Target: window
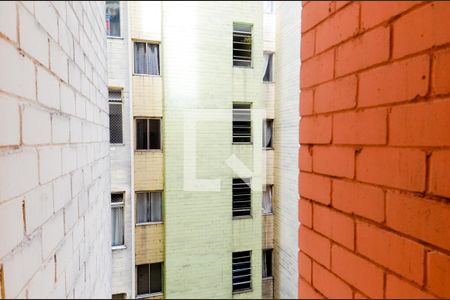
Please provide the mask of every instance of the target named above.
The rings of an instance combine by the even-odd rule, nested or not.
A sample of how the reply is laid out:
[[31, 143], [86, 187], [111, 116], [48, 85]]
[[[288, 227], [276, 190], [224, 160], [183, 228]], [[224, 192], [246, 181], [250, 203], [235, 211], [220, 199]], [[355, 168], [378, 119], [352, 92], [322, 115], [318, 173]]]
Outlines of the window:
[[126, 295], [125, 293], [121, 293], [119, 294], [114, 294], [112, 295], [112, 299], [126, 299]]
[[262, 251], [262, 278], [265, 278], [272, 277], [272, 249], [266, 249]]
[[162, 263], [152, 263], [154, 264], [137, 265], [137, 295], [143, 295], [157, 293], [162, 293], [162, 280], [163, 282], [162, 273]]
[[110, 144], [121, 144], [123, 141], [122, 117], [122, 100], [121, 91], [113, 91], [109, 90], [109, 100], [110, 122]]
[[252, 288], [251, 281], [251, 251], [244, 251], [242, 252], [234, 252], [232, 255], [232, 282], [233, 292], [236, 292], [244, 290], [249, 290]]
[[273, 147], [272, 144], [273, 124], [273, 120], [271, 119], [267, 119], [263, 121], [263, 147], [267, 149], [269, 149]]
[[272, 214], [273, 210], [272, 201], [272, 186], [270, 185], [266, 185], [265, 188], [264, 192], [263, 190], [262, 209], [262, 213], [265, 214]]
[[267, 14], [272, 14], [273, 12], [273, 1], [264, 1], [264, 12]]
[[154, 44], [142, 42], [134, 42], [134, 73], [137, 74], [156, 75], [160, 75], [159, 47], [159, 44]]
[[233, 103], [233, 143], [251, 143], [251, 105], [249, 104]]
[[273, 82], [273, 53], [264, 53], [264, 69], [263, 81], [266, 82]]
[[251, 216], [251, 179], [247, 178], [248, 179], [234, 178], [233, 177], [232, 194], [232, 207], [233, 217], [246, 216]]
[[157, 149], [161, 149], [161, 144], [160, 119], [136, 119], [136, 149], [139, 150]]
[[162, 192], [145, 192], [143, 193], [137, 193], [137, 224], [155, 222], [162, 222]]
[[120, 37], [120, 1], [106, 1], [106, 24], [107, 36]]
[[112, 193], [111, 196], [111, 216], [112, 220], [111, 224], [112, 228], [112, 247], [124, 245], [124, 197], [123, 193]]
[[239, 24], [235, 23], [233, 26], [233, 66], [251, 67], [252, 55], [252, 25], [244, 24]]

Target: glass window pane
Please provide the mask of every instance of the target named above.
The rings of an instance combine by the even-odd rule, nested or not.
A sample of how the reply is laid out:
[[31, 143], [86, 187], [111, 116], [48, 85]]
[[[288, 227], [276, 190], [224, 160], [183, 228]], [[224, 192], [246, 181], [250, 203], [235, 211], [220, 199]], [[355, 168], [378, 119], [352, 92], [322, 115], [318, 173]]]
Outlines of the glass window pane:
[[162, 265], [161, 263], [157, 263], [155, 264], [150, 264], [150, 293], [155, 293], [162, 292]]
[[148, 137], [147, 119], [137, 119], [136, 122], [136, 133], [137, 131], [136, 138], [136, 149], [149, 149], [147, 135]]
[[161, 222], [162, 220], [162, 193], [160, 192], [154, 192], [152, 193], [151, 194], [151, 201], [152, 199], [151, 208], [151, 221], [154, 222]]
[[146, 74], [146, 60], [145, 62], [146, 56], [145, 57], [146, 48], [146, 43], [136, 42], [134, 44], [134, 73], [137, 74]]
[[272, 66], [273, 62], [273, 54], [271, 53], [265, 53], [264, 56], [264, 72], [263, 81], [266, 82], [271, 82], [273, 81], [272, 74], [273, 70]]
[[161, 149], [160, 134], [160, 120], [149, 120], [150, 126], [150, 149]]
[[156, 75], [160, 75], [159, 60], [159, 45], [157, 44], [147, 44], [146, 54], [146, 58], [147, 68], [148, 72], [145, 74]]
[[109, 36], [113, 36], [120, 37], [120, 1], [106, 1], [106, 25], [107, 35]]
[[112, 235], [112, 246], [117, 246], [124, 245], [124, 222], [123, 207], [112, 207], [111, 213]]
[[150, 217], [149, 219], [150, 211], [150, 202], [148, 198], [150, 194], [146, 193], [137, 193], [137, 223], [145, 223], [150, 222]]
[[140, 295], [145, 294], [149, 294], [150, 292], [150, 282], [149, 265], [147, 264], [145, 265], [138, 265], [137, 268], [137, 294]]

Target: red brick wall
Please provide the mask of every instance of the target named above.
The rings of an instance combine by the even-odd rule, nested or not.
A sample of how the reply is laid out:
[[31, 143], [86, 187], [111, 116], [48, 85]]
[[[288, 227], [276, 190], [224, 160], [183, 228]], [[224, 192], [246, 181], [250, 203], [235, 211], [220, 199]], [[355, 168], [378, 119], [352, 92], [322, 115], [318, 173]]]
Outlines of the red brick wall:
[[334, 297], [342, 298], [383, 297], [450, 297], [450, 2], [343, 2], [304, 2], [302, 11], [301, 88], [300, 105], [301, 109], [300, 134], [299, 218], [301, 223], [299, 234], [299, 298]]

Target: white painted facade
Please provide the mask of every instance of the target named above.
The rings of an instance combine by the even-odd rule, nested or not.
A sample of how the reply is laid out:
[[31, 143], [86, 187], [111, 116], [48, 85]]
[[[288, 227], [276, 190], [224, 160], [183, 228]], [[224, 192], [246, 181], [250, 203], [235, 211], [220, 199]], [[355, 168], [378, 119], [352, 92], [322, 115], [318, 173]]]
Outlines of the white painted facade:
[[108, 298], [111, 294], [111, 235], [110, 220], [109, 123], [107, 93], [107, 67], [104, 16], [105, 7], [103, 2], [54, 1], [4, 1], [0, 5], [0, 298]]
[[275, 6], [275, 40], [276, 44], [275, 69], [275, 101], [274, 144], [275, 152], [274, 175], [274, 196], [275, 200], [274, 243], [274, 270], [276, 279], [274, 283], [274, 298], [297, 298], [298, 286], [298, 198], [298, 176], [299, 122], [298, 118], [299, 110], [299, 85], [300, 55], [301, 1], [276, 1]]

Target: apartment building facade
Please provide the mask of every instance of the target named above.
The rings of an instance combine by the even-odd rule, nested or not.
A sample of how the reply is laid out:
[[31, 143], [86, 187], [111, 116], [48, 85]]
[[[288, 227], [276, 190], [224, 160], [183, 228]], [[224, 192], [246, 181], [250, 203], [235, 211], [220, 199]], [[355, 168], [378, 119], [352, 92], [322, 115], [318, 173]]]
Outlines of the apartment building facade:
[[[112, 242], [113, 262], [113, 298], [267, 298], [296, 296], [296, 249], [284, 251], [283, 239], [276, 237], [276, 233], [291, 228], [295, 233], [297, 220], [288, 204], [296, 199], [296, 191], [289, 197], [291, 187], [276, 188], [276, 173], [280, 174], [282, 165], [287, 163], [277, 153], [277, 143], [282, 147], [283, 140], [276, 138], [275, 126], [284, 127], [276, 119], [276, 78], [290, 71], [285, 66], [276, 69], [276, 9], [272, 2], [150, 2], [106, 1], [106, 24], [108, 35], [108, 57], [110, 116]], [[279, 106], [285, 112], [294, 110], [298, 102], [295, 94], [283, 99], [295, 106]], [[293, 51], [283, 54], [298, 60], [299, 45], [293, 45]], [[297, 158], [297, 149], [286, 147], [285, 157]], [[294, 114], [290, 123], [296, 141], [297, 120]]]

